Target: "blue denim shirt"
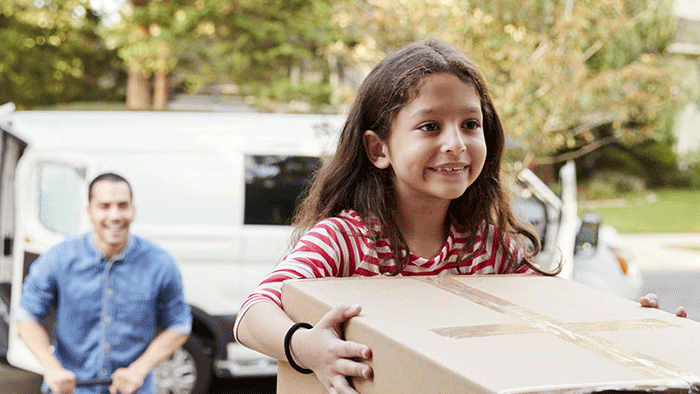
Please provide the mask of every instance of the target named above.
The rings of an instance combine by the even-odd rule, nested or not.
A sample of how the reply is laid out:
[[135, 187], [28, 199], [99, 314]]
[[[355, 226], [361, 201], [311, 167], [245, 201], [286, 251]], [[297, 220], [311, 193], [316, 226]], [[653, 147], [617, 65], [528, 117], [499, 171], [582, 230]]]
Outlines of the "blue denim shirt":
[[[184, 298], [182, 278], [175, 261], [165, 250], [142, 238], [131, 236], [124, 250], [112, 259], [105, 258], [95, 245], [90, 232], [64, 241], [39, 257], [31, 266], [22, 288], [20, 320], [42, 320], [54, 309], [56, 313], [54, 353], [63, 367], [75, 373], [77, 380], [109, 378], [116, 369], [127, 366], [139, 357], [157, 334], [157, 328], [170, 329], [186, 334], [190, 334], [192, 318], [190, 309]], [[77, 387], [75, 394], [108, 392], [107, 386], [97, 387]], [[150, 394], [155, 392], [150, 373], [138, 393]]]

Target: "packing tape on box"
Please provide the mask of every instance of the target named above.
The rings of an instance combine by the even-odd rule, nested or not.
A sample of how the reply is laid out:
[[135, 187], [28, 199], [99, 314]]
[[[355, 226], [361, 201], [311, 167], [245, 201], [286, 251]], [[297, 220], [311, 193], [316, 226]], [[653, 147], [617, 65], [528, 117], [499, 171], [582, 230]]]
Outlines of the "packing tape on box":
[[[498, 324], [494, 325], [480, 325], [460, 327], [448, 327], [432, 329], [431, 331], [443, 336], [457, 339], [461, 338], [480, 337], [496, 335], [521, 334], [539, 333], [543, 331], [537, 327], [525, 324]], [[635, 320], [565, 323], [561, 323], [561, 326], [568, 331], [581, 332], [596, 332], [626, 330], [636, 330], [666, 328], [679, 327], [671, 323], [656, 319], [637, 319]]]
[[644, 354], [624, 348], [612, 341], [589, 334], [591, 332], [600, 331], [678, 327], [678, 325], [654, 319], [645, 319], [629, 321], [606, 321], [586, 323], [565, 324], [513, 303], [467, 285], [449, 276], [426, 276], [412, 278], [432, 285], [500, 313], [523, 320], [525, 324], [490, 325], [463, 327], [453, 327], [433, 329], [436, 334], [449, 337], [458, 338], [506, 334], [549, 333], [647, 375], [654, 378], [677, 379], [687, 383], [691, 393], [697, 387], [700, 377], [692, 373], [682, 370], [678, 367]]

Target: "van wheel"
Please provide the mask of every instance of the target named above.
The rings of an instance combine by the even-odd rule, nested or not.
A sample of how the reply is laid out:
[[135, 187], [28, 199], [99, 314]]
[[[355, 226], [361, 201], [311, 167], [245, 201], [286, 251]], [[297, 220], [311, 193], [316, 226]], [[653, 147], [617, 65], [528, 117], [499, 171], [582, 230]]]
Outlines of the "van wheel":
[[201, 341], [196, 336], [190, 335], [184, 345], [175, 351], [173, 355], [167, 360], [158, 365], [153, 371], [153, 379], [157, 394], [207, 394], [212, 376], [212, 358], [207, 355]]

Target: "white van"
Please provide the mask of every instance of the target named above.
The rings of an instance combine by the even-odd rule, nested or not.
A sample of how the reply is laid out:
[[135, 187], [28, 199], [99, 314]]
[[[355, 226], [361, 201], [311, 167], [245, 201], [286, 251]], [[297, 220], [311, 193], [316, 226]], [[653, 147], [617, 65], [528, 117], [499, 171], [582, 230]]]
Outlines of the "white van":
[[[42, 253], [68, 236], [90, 230], [86, 211], [88, 182], [99, 173], [110, 171], [121, 174], [132, 184], [136, 214], [131, 230], [166, 248], [180, 264], [187, 298], [194, 315], [193, 331], [186, 345], [154, 372], [154, 381], [162, 392], [205, 393], [213, 375], [224, 377], [275, 376], [276, 361], [233, 342], [232, 323], [244, 298], [286, 253], [292, 228], [287, 225], [299, 196], [324, 155], [332, 155], [343, 120], [341, 116], [175, 112], [41, 111], [15, 112], [11, 103], [0, 107], [0, 234], [3, 240], [0, 262], [0, 351], [12, 365], [40, 373], [38, 363], [17, 336], [10, 318], [19, 301], [21, 284], [30, 264]], [[612, 229], [598, 226], [598, 220], [576, 217], [575, 180], [571, 163], [562, 171], [566, 194], [561, 200], [529, 170], [521, 170], [513, 190], [516, 206], [524, 219], [530, 220], [544, 241], [544, 251], [540, 256], [543, 267], [562, 258], [565, 268], [562, 275], [630, 298], [638, 296], [642, 278], [633, 261], [624, 259], [624, 247]]]

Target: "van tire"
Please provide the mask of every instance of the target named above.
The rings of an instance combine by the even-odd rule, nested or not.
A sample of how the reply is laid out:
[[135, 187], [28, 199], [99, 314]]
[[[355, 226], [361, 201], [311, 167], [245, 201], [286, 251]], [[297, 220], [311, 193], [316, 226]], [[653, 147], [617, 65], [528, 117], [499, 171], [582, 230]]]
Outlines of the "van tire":
[[212, 377], [212, 370], [213, 360], [208, 354], [207, 350], [200, 339], [194, 335], [190, 335], [185, 344], [174, 353], [169, 360], [167, 360], [154, 369], [153, 374], [154, 383], [156, 387], [156, 393], [161, 394], [205, 394], [208, 392]]

